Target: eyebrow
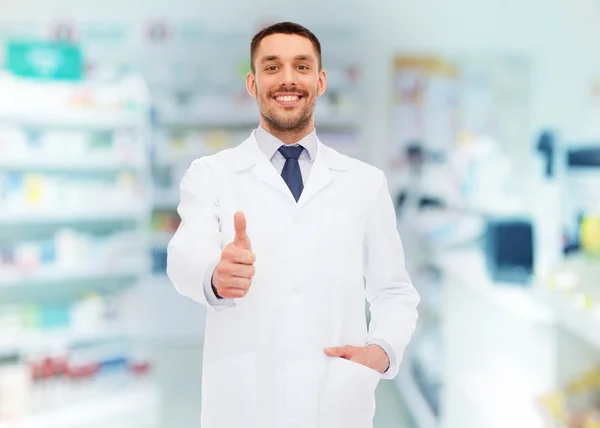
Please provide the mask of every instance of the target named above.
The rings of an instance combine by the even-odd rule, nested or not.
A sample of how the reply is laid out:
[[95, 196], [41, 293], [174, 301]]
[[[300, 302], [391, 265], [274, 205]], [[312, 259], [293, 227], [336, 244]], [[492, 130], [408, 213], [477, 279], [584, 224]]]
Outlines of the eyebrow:
[[[261, 63], [265, 63], [266, 62], [280, 60], [280, 57], [275, 55], [271, 55], [269, 56], [264, 57], [261, 59]], [[297, 55], [294, 59], [294, 60], [301, 61], [313, 61], [313, 58], [307, 55]]]

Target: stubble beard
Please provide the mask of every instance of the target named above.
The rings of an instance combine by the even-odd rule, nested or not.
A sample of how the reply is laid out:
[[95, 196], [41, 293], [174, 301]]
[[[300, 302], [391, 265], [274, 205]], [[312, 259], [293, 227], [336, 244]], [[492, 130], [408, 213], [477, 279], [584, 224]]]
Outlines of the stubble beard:
[[[267, 130], [285, 142], [293, 142], [298, 140], [298, 136], [306, 134], [312, 124], [312, 120], [315, 107], [315, 103], [308, 103], [296, 114], [289, 116], [279, 114], [268, 107], [268, 103], [273, 99], [270, 93], [263, 96], [259, 93], [256, 100], [261, 100], [258, 104], [260, 114], [268, 128]], [[261, 109], [261, 104], [266, 107]]]

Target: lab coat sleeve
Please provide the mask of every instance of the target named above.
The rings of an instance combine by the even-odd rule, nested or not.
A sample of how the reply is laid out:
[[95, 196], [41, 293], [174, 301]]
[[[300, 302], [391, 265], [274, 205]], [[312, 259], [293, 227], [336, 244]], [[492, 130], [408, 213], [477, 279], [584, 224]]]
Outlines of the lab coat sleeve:
[[222, 310], [235, 306], [233, 299], [217, 299], [211, 287], [213, 273], [222, 251], [222, 241], [218, 211], [218, 180], [206, 164], [203, 159], [194, 161], [183, 177], [180, 186], [180, 203], [177, 210], [182, 221], [168, 246], [167, 257], [167, 273], [176, 290], [181, 294], [190, 298], [204, 305], [210, 309]]
[[370, 306], [371, 317], [367, 342], [380, 345], [388, 354], [390, 361], [390, 367], [383, 375], [383, 379], [392, 379], [398, 374], [399, 368], [405, 349], [409, 342], [415, 329], [418, 316], [417, 307], [421, 298], [414, 287], [406, 269], [403, 246], [398, 232], [395, 212], [384, 174], [380, 171], [377, 194], [368, 214], [365, 232], [365, 264], [366, 296]]
[[221, 258], [219, 257], [213, 261], [206, 270], [203, 282], [204, 292], [207, 302], [211, 306], [227, 306], [227, 304], [222, 304], [222, 299], [218, 298], [212, 286], [212, 282], [213, 274]]

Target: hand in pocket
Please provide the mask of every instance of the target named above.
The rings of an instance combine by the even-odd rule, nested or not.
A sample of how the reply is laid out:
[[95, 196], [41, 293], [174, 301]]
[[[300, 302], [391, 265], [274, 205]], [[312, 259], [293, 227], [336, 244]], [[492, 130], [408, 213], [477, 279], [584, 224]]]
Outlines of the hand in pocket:
[[326, 356], [343, 358], [370, 368], [382, 374], [389, 368], [389, 358], [384, 350], [377, 345], [369, 345], [364, 347], [360, 347], [347, 345], [346, 346], [338, 347], [325, 348]]

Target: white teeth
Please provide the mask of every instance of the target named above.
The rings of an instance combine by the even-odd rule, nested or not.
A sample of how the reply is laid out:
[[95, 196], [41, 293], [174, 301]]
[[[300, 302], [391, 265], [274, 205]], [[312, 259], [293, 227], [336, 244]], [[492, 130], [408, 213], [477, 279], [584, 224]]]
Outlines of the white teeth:
[[300, 98], [297, 96], [280, 96], [275, 98], [278, 99], [276, 100], [287, 102], [296, 101]]

